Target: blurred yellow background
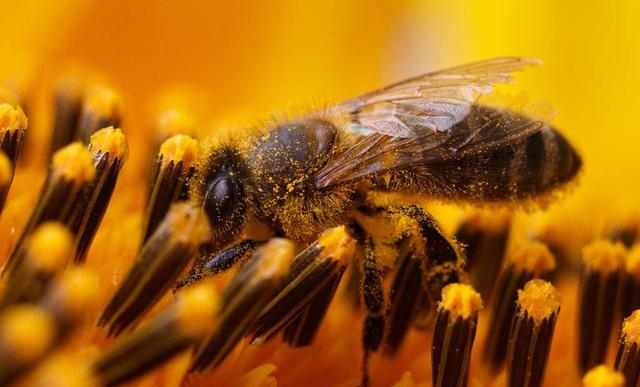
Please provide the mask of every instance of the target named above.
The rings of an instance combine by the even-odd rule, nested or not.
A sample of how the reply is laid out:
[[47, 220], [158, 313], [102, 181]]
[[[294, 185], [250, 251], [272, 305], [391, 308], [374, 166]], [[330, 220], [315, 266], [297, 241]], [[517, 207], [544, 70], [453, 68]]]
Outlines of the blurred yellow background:
[[47, 101], [56, 78], [70, 69], [90, 70], [102, 75], [123, 93], [126, 116], [122, 127], [129, 134], [133, 154], [143, 131], [148, 129], [168, 90], [178, 104], [187, 105], [201, 120], [203, 126], [246, 123], [282, 108], [338, 101], [410, 75], [506, 54], [542, 58], [544, 65], [519, 78], [531, 95], [548, 101], [557, 111], [556, 125], [572, 140], [584, 157], [585, 171], [572, 201], [593, 207], [601, 204], [614, 214], [620, 210], [636, 210], [640, 187], [637, 116], [640, 85], [640, 2], [629, 0], [610, 3], [575, 1], [425, 1], [409, 0], [382, 2], [360, 0], [320, 1], [157, 1], [22, 0], [2, 1], [0, 78]]

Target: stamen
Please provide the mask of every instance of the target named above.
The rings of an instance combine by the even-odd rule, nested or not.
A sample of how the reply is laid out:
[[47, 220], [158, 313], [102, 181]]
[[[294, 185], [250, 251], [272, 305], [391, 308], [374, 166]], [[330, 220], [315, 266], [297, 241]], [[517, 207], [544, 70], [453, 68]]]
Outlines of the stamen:
[[396, 354], [409, 330], [410, 325], [416, 314], [416, 309], [417, 305], [420, 301], [420, 297], [423, 292], [422, 284], [424, 257], [415, 254], [410, 245], [409, 240], [404, 240], [398, 244], [400, 253], [398, 257], [401, 257], [399, 267], [393, 281], [392, 287], [390, 293], [390, 299], [387, 312], [388, 328], [386, 333], [384, 350], [385, 355], [392, 356]]
[[12, 304], [23, 302], [35, 302], [40, 298], [53, 276], [64, 268], [65, 264], [71, 256], [73, 247], [71, 234], [65, 227], [57, 223], [46, 222], [37, 228], [27, 242], [23, 258], [18, 259], [19, 264], [15, 268], [8, 280], [3, 294], [0, 298], [0, 309]]
[[438, 308], [433, 335], [432, 353], [433, 387], [466, 387], [469, 371], [471, 350], [474, 342], [479, 310], [483, 307], [480, 295], [470, 285], [456, 284], [451, 284], [442, 289], [442, 299]]
[[19, 155], [23, 144], [28, 123], [27, 117], [19, 106], [15, 107], [3, 101], [0, 105], [0, 211], [3, 209], [9, 189], [12, 183]]
[[156, 146], [154, 150], [156, 152], [163, 142], [171, 137], [179, 135], [184, 135], [191, 137], [195, 135], [195, 121], [193, 117], [184, 111], [175, 109], [169, 109], [160, 114], [157, 120], [155, 131], [154, 142]]
[[45, 291], [43, 298], [39, 302], [55, 319], [58, 325], [59, 336], [63, 337], [87, 317], [94, 318], [93, 314], [96, 309], [95, 301], [99, 288], [99, 282], [96, 273], [83, 267], [74, 267], [62, 273], [54, 279]]
[[626, 248], [630, 248], [638, 241], [638, 237], [640, 233], [640, 216], [636, 213], [626, 214], [626, 216], [620, 220], [609, 230], [608, 234], [611, 240], [615, 242], [621, 242]]
[[[252, 341], [258, 343], [266, 341], [273, 337], [276, 333], [293, 321], [308, 306], [315, 302], [322, 303], [323, 296], [317, 297], [327, 284], [339, 281], [350, 259], [354, 255], [355, 242], [346, 232], [345, 227], [338, 227], [324, 232], [319, 239], [298, 255], [292, 263], [290, 272], [277, 290], [276, 295], [262, 311], [253, 328]], [[307, 336], [315, 331], [308, 331], [306, 335], [302, 333], [299, 337]], [[300, 340], [301, 346], [305, 340]], [[317, 325], [319, 321], [310, 325]], [[292, 344], [299, 341], [293, 340]]]
[[99, 129], [112, 126], [117, 128], [120, 124], [121, 116], [121, 102], [120, 97], [114, 90], [101, 86], [96, 86], [88, 92], [83, 101], [82, 109], [78, 125], [76, 132], [75, 139], [80, 140], [85, 143], [89, 142], [91, 136]]
[[143, 238], [143, 244], [148, 239], [166, 214], [171, 204], [178, 200], [186, 200], [188, 187], [187, 183], [193, 174], [195, 169], [194, 165], [198, 156], [198, 142], [191, 137], [183, 135], [177, 135], [168, 139], [161, 145], [159, 153], [153, 168], [153, 173], [147, 207], [145, 214], [145, 222]]
[[4, 385], [34, 366], [74, 329], [91, 308], [98, 290], [97, 277], [86, 269], [78, 268], [64, 273], [51, 284], [38, 304], [20, 304], [9, 307], [0, 315], [0, 356], [3, 360], [0, 364], [0, 384]]
[[476, 212], [459, 226], [454, 239], [466, 246], [465, 251], [467, 258], [467, 268], [472, 282], [487, 304], [488, 303], [497, 277], [503, 262], [510, 231], [511, 215], [509, 212]]
[[212, 284], [201, 284], [181, 292], [172, 306], [161, 313], [132, 334], [122, 339], [100, 356], [93, 366], [94, 371], [102, 382], [102, 386], [115, 386], [138, 377], [197, 344], [207, 333], [213, 330], [218, 312], [220, 302]]
[[82, 98], [84, 91], [84, 85], [78, 78], [72, 77], [68, 77], [61, 80], [57, 87], [55, 97], [55, 113], [50, 148], [50, 157], [54, 152], [71, 143], [75, 140], [75, 135], [79, 120], [82, 108]]
[[27, 236], [31, 234], [41, 223], [48, 221], [57, 221], [69, 227], [75, 215], [79, 209], [78, 205], [86, 188], [95, 177], [95, 168], [92, 162], [90, 153], [81, 143], [77, 142], [60, 149], [54, 156], [48, 176], [40, 192], [40, 196], [27, 224], [24, 228], [3, 270], [3, 274], [9, 273], [24, 254], [20, 251], [25, 248], [24, 244]]
[[537, 387], [541, 386], [547, 362], [553, 334], [560, 308], [561, 301], [559, 293], [551, 284], [542, 280], [537, 279], [528, 281], [523, 290], [518, 291], [517, 309], [511, 326], [508, 350], [508, 379], [510, 387]]
[[636, 245], [630, 251], [625, 261], [622, 281], [621, 304], [622, 317], [629, 316], [635, 310], [640, 308], [640, 245]]
[[583, 248], [583, 261], [584, 265], [581, 276], [579, 295], [579, 355], [578, 364], [581, 372], [585, 373], [591, 368], [603, 362], [606, 352], [612, 327], [612, 323], [615, 312], [616, 298], [620, 281], [620, 270], [625, 260], [627, 251], [620, 241], [614, 244], [604, 240], [598, 240]]
[[14, 169], [12, 163], [4, 153], [5, 152], [0, 151], [0, 213], [4, 207], [9, 190], [13, 179], [14, 173]]
[[3, 360], [0, 364], [0, 384], [5, 385], [30, 368], [50, 350], [56, 341], [56, 330], [55, 323], [50, 315], [39, 306], [25, 304], [12, 307], [0, 314], [0, 356]]
[[19, 385], [30, 386], [63, 387], [104, 387], [89, 366], [87, 360], [86, 353], [79, 354], [59, 351], [53, 354], [38, 367], [21, 381]]
[[495, 375], [503, 364], [506, 356], [510, 324], [515, 315], [517, 294], [518, 290], [523, 288], [527, 281], [547, 275], [555, 268], [556, 263], [553, 255], [543, 243], [535, 241], [531, 241], [522, 244], [511, 257], [511, 261], [498, 279], [494, 292], [501, 297], [496, 297], [492, 305], [492, 316], [491, 325], [483, 353], [482, 360], [491, 376]]
[[18, 106], [14, 106], [3, 101], [0, 105], [0, 150], [5, 153], [13, 166], [17, 165], [18, 158], [22, 148], [28, 124], [28, 120], [22, 109]]
[[347, 235], [344, 227], [340, 227], [332, 232], [328, 232], [322, 235], [318, 241], [319, 245], [323, 247], [323, 253], [328, 259], [332, 259], [341, 263], [326, 281], [322, 288], [318, 290], [316, 294], [300, 314], [292, 320], [284, 330], [283, 335], [284, 341], [290, 345], [295, 347], [311, 345], [323, 319], [334, 296], [337, 288], [349, 262], [353, 257], [355, 253], [355, 241]]
[[128, 156], [128, 148], [125, 137], [121, 130], [109, 127], [97, 131], [91, 136], [89, 146], [96, 172], [96, 178], [91, 181], [77, 204], [78, 208], [71, 223], [71, 229], [76, 237], [76, 246], [75, 263], [79, 264], [84, 262], [88, 250], [108, 205], [114, 189], [121, 169]]
[[239, 270], [225, 290], [222, 297], [221, 315], [215, 328], [196, 349], [191, 371], [200, 371], [218, 366], [226, 356], [255, 323], [257, 317], [264, 307], [272, 298], [290, 268], [294, 255], [294, 246], [292, 242], [284, 239], [273, 238], [254, 253], [243, 267]]
[[614, 371], [603, 365], [592, 368], [583, 378], [583, 387], [622, 387], [626, 386], [631, 387], [636, 384], [629, 383], [625, 384], [625, 377], [621, 373]]
[[622, 329], [617, 351], [614, 368], [624, 374], [628, 386], [637, 386], [640, 381], [640, 310], [636, 310], [628, 317], [624, 321], [622, 325]]
[[110, 336], [117, 335], [140, 319], [143, 314], [153, 306], [172, 285], [175, 280], [193, 259], [201, 243], [207, 240], [210, 232], [207, 217], [201, 210], [186, 203], [177, 203], [172, 206], [168, 214], [155, 232], [143, 247], [124, 280], [105, 308], [99, 320], [99, 325], [107, 327]]

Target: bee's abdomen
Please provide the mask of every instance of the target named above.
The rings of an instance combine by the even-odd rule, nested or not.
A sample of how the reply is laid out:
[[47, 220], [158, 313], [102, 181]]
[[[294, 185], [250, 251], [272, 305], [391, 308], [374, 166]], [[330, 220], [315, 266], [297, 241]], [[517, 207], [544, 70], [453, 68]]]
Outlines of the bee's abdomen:
[[[497, 199], [522, 198], [543, 194], [571, 180], [579, 171], [581, 164], [581, 159], [565, 138], [557, 131], [548, 127], [527, 138], [521, 143], [517, 144], [513, 147], [513, 156], [508, 164], [506, 173], [509, 179], [508, 184], [496, 186], [495, 190], [490, 189], [484, 194]], [[495, 157], [500, 158], [500, 152], [512, 153], [507, 149], [497, 151]]]
[[431, 165], [418, 177], [420, 181], [418, 185], [432, 195], [448, 199], [494, 202], [527, 199], [543, 195], [572, 180], [581, 167], [581, 160], [578, 154], [561, 134], [552, 128], [547, 127], [520, 141], [505, 145], [484, 153], [473, 154]]

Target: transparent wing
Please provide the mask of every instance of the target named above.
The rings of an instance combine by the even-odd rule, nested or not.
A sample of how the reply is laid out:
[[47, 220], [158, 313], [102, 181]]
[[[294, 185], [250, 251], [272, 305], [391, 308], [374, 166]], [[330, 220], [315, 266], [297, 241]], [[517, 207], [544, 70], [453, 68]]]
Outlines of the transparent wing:
[[517, 143], [545, 127], [545, 122], [532, 119], [521, 114], [505, 109], [473, 105], [463, 120], [444, 131], [429, 130], [409, 137], [391, 136], [379, 132], [353, 136], [350, 146], [316, 174], [315, 181], [318, 188], [323, 189], [355, 182], [373, 176], [413, 169], [417, 167], [453, 160], [460, 160], [460, 167], [464, 168], [464, 158], [485, 153], [504, 146]]
[[329, 109], [331, 113], [342, 117], [346, 123], [344, 130], [353, 134], [366, 136], [375, 133], [404, 138], [423, 136], [433, 131], [442, 132], [447, 131], [466, 117], [479, 96], [491, 92], [495, 84], [513, 82], [511, 73], [532, 65], [539, 64], [537, 60], [517, 57], [492, 59], [417, 76], [346, 101]]

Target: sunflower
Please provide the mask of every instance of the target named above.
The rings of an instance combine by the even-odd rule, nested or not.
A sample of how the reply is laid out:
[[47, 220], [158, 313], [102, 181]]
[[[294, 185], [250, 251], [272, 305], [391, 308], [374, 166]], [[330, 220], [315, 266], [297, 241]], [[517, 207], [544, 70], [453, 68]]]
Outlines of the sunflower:
[[[519, 54], [542, 58], [545, 65], [518, 78], [529, 94], [546, 98], [558, 113], [553, 123], [576, 145], [585, 165], [578, 182], [543, 210], [481, 209], [426, 203], [448, 234], [467, 246], [470, 288], [450, 289], [425, 329], [411, 329], [393, 357], [375, 352], [369, 359], [370, 379], [375, 386], [486, 385], [622, 385], [620, 375], [637, 380], [638, 308], [637, 196], [639, 192], [634, 120], [638, 57], [637, 4], [627, 0], [610, 6], [544, 1], [530, 5], [504, 4], [500, 1], [437, 3], [410, 1], [373, 4], [364, 1], [297, 3], [285, 1], [225, 4], [73, 1], [53, 4], [30, 0], [3, 4], [0, 79], [4, 81], [2, 120], [5, 141], [23, 142], [20, 152], [0, 159], [0, 198], [8, 192], [0, 221], [0, 261], [4, 266], [0, 303], [0, 382], [21, 385], [127, 385], [356, 386], [362, 379], [361, 312], [348, 285], [349, 267], [311, 346], [291, 348], [279, 337], [258, 345], [240, 338], [212, 370], [189, 373], [193, 363], [191, 348], [213, 329], [223, 311], [224, 292], [242, 272], [220, 275], [173, 297], [170, 281], [146, 290], [156, 298], [133, 320], [104, 312], [140, 259], [150, 222], [191, 236], [178, 255], [165, 254], [163, 263], [177, 271], [188, 268], [183, 257], [192, 255], [205, 232], [194, 208], [181, 208], [173, 220], [150, 219], [145, 212], [155, 171], [168, 167], [157, 160], [158, 151], [186, 176], [197, 152], [193, 142], [218, 135], [222, 128], [240, 127], [284, 106], [305, 104], [319, 94], [336, 101], [425, 70], [495, 56]], [[89, 128], [108, 127], [98, 134], [79, 130], [66, 134], [87, 143], [70, 147], [53, 132], [74, 118]], [[290, 246], [280, 240], [267, 255], [290, 259]], [[456, 327], [467, 330], [457, 347], [441, 338], [452, 336]], [[65, 213], [64, 203], [84, 203], [84, 214]], [[180, 197], [185, 181], [178, 177], [171, 195]], [[467, 350], [469, 357], [452, 357], [451, 353]], [[526, 347], [517, 341], [536, 334]], [[64, 219], [65, 228], [45, 220]]]

